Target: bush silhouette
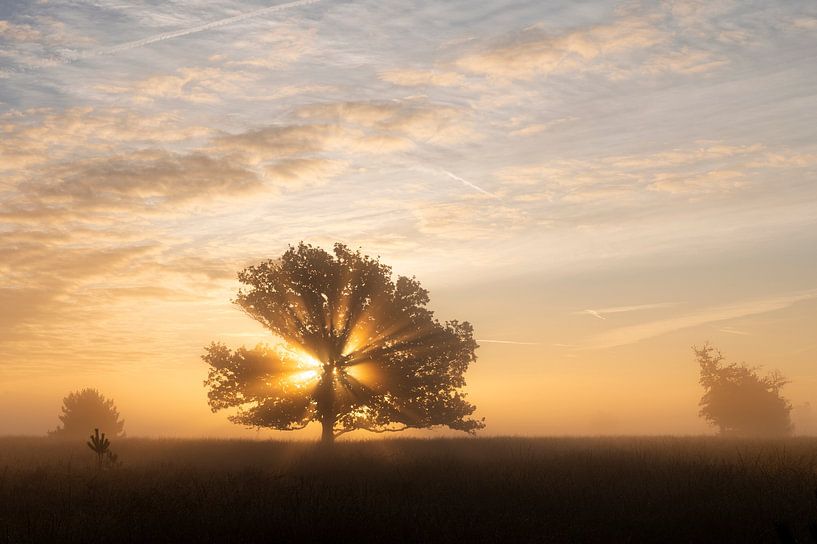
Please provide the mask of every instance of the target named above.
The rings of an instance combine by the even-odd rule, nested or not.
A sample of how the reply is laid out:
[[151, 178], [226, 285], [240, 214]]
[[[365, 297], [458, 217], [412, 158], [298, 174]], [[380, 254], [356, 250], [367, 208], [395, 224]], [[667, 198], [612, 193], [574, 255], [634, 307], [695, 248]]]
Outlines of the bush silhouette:
[[48, 434], [51, 436], [63, 438], [84, 438], [95, 429], [101, 429], [110, 436], [117, 437], [124, 436], [124, 421], [120, 419], [120, 415], [112, 399], [106, 399], [97, 389], [86, 388], [79, 391], [69, 393], [63, 400], [62, 413], [59, 418], [63, 424]]
[[700, 402], [701, 408], [699, 414], [712, 424], [718, 427], [720, 436], [729, 436], [779, 437], [791, 435], [793, 429], [790, 419], [791, 403], [781, 395], [781, 388], [789, 382], [778, 372], [774, 371], [765, 376], [758, 375], [756, 369], [734, 363], [726, 363], [720, 351], [707, 344], [700, 348], [693, 348], [700, 367], [700, 383], [706, 390]]

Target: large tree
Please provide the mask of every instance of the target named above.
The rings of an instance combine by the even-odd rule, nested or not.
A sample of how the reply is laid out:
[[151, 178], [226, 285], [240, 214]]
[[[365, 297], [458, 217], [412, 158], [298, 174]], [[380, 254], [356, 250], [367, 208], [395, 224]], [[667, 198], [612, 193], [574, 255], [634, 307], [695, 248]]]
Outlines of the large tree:
[[76, 438], [87, 438], [96, 428], [112, 437], [120, 437], [124, 435], [124, 421], [120, 419], [120, 415], [112, 399], [108, 399], [97, 390], [89, 387], [81, 390], [69, 393], [63, 400], [62, 412], [59, 418], [63, 424], [48, 434], [55, 437]]
[[779, 437], [790, 435], [793, 429], [790, 418], [792, 405], [781, 393], [781, 388], [789, 382], [776, 370], [764, 376], [759, 375], [757, 370], [738, 363], [726, 363], [722, 353], [707, 343], [701, 349], [693, 348], [700, 367], [700, 382], [705, 391], [700, 402], [700, 415], [712, 424], [718, 427], [720, 436], [729, 436]]
[[338, 435], [358, 429], [380, 432], [441, 426], [472, 433], [485, 426], [482, 421], [470, 418], [475, 409], [462, 392], [465, 371], [476, 358], [472, 327], [468, 322], [448, 321], [441, 324], [427, 307], [429, 296], [416, 279], [401, 276], [393, 280], [391, 268], [342, 244], [335, 244], [333, 253], [302, 243], [287, 250], [280, 258], [249, 267], [237, 274], [242, 286], [235, 301], [243, 311], [266, 327], [278, 340], [277, 345], [233, 350], [216, 342], [207, 347], [202, 359], [211, 366], [206, 383], [211, 410], [238, 408], [229, 420], [249, 426], [288, 430], [301, 429], [314, 420], [322, 425], [322, 442], [331, 443]]

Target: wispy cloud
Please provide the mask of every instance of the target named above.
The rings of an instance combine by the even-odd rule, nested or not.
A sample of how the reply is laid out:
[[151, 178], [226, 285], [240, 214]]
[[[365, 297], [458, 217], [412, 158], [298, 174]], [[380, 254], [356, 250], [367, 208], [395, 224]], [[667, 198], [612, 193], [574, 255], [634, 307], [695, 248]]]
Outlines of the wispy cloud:
[[509, 43], [500, 43], [491, 48], [465, 55], [457, 61], [457, 66], [467, 71], [499, 78], [530, 79], [539, 75], [562, 71], [584, 70], [599, 58], [608, 58], [613, 55], [635, 49], [645, 49], [667, 40], [667, 36], [645, 18], [625, 17], [613, 23], [553, 35], [536, 26], [530, 27], [518, 35]]
[[398, 85], [405, 86], [424, 86], [433, 85], [446, 87], [449, 86], [455, 86], [464, 84], [465, 80], [464, 76], [459, 73], [451, 71], [445, 71], [403, 68], [405, 69], [394, 69], [385, 71], [380, 74], [380, 78], [385, 81]]
[[511, 341], [507, 340], [485, 339], [477, 339], [476, 342], [489, 343], [503, 344], [518, 345], [540, 345], [540, 342], [533, 342]]
[[270, 6], [234, 16], [169, 32], [163, 33], [124, 43], [113, 46], [94, 49], [89, 51], [69, 52], [57, 57], [31, 65], [35, 67], [45, 67], [58, 64], [65, 64], [96, 57], [108, 56], [143, 47], [163, 41], [179, 38], [197, 33], [222, 27], [250, 19], [260, 17], [277, 12], [317, 3], [323, 0], [296, 0], [296, 1]]
[[750, 333], [730, 327], [722, 327], [718, 329], [719, 332], [723, 332], [729, 334], [741, 336], [748, 336]]
[[624, 306], [603, 308], [599, 309], [587, 309], [574, 312], [574, 314], [586, 314], [602, 320], [606, 320], [605, 315], [619, 313], [632, 312], [676, 306], [680, 303], [671, 302], [666, 303], [657, 303], [637, 305]]
[[755, 299], [728, 305], [712, 307], [670, 318], [652, 321], [635, 325], [616, 328], [599, 334], [591, 338], [587, 344], [587, 348], [600, 349], [630, 344], [679, 330], [721, 321], [760, 314], [780, 310], [801, 302], [817, 298], [817, 289], [807, 291], [759, 299]]

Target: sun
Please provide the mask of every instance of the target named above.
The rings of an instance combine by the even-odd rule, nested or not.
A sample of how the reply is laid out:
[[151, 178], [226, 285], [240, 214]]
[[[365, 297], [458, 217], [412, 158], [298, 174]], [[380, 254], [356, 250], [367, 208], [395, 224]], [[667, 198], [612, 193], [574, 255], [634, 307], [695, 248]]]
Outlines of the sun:
[[292, 369], [286, 376], [286, 381], [298, 387], [311, 385], [319, 379], [321, 370], [323, 366], [321, 362], [297, 346], [283, 343], [276, 346], [281, 359], [290, 363]]

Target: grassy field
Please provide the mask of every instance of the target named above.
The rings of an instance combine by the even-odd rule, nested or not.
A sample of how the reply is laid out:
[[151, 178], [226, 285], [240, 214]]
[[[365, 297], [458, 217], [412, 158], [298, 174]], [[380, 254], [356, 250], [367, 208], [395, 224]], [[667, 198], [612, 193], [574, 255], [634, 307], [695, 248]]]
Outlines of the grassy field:
[[44, 438], [0, 438], [0, 542], [373, 542], [777, 542], [775, 524], [783, 523], [803, 542], [809, 542], [808, 524], [817, 520], [817, 439], [802, 438], [779, 441], [745, 441], [704, 438], [528, 438], [401, 440], [338, 443], [330, 454], [309, 443], [239, 441], [122, 439], [113, 442], [122, 466], [100, 471], [95, 467], [93, 453], [82, 444], [62, 443]]

